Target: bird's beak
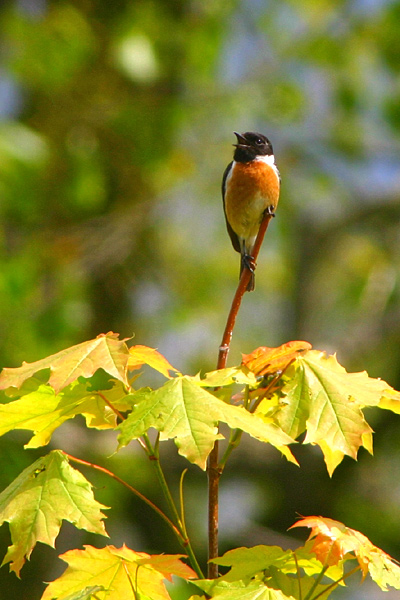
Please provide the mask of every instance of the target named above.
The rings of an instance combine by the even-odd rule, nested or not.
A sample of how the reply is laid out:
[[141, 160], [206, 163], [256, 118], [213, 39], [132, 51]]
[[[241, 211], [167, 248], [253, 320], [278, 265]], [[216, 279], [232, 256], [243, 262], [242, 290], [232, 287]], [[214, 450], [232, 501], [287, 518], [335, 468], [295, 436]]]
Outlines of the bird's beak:
[[247, 146], [249, 145], [247, 140], [240, 134], [236, 132], [234, 132], [234, 133], [237, 138], [238, 143], [233, 145], [237, 147], [243, 146]]

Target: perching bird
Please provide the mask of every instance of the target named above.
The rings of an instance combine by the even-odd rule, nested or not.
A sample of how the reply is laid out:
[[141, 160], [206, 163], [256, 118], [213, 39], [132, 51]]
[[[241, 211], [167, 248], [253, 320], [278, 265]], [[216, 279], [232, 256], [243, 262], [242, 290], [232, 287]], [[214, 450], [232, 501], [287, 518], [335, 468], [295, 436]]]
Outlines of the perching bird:
[[268, 138], [261, 134], [253, 132], [248, 132], [241, 134], [234, 132], [237, 138], [237, 144], [235, 144], [234, 159], [228, 166], [223, 174], [222, 190], [224, 209], [227, 227], [234, 249], [241, 254], [240, 276], [244, 268], [247, 268], [253, 273], [246, 290], [251, 292], [254, 288], [254, 268], [252, 252], [261, 222], [266, 211], [273, 215], [278, 204], [280, 187], [280, 177], [275, 162], [272, 146]]

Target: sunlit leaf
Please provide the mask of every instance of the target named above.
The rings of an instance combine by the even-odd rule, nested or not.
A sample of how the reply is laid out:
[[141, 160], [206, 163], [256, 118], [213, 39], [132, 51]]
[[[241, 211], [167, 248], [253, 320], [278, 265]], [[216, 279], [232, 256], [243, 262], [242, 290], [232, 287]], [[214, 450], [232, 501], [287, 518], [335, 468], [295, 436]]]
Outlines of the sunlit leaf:
[[260, 347], [249, 354], [242, 357], [242, 363], [251, 371], [257, 375], [261, 375], [272, 374], [284, 369], [289, 363], [300, 355], [306, 352], [312, 348], [310, 343], [303, 341], [290, 341], [276, 348]]
[[305, 443], [318, 444], [323, 451], [330, 475], [345, 454], [356, 459], [359, 447], [364, 446], [371, 452], [371, 428], [365, 420], [361, 408], [365, 406], [378, 405], [382, 396], [389, 386], [384, 381], [368, 377], [367, 373], [348, 373], [337, 361], [335, 356], [328, 356], [318, 351], [309, 351], [305, 356], [299, 357], [286, 374], [284, 378], [285, 383], [282, 389], [286, 403], [276, 415], [277, 421], [284, 431], [294, 438], [307, 431]]
[[168, 361], [166, 358], [155, 349], [141, 345], [135, 345], [129, 349], [128, 370], [133, 370], [141, 367], [146, 364], [163, 374], [167, 378], [171, 377], [168, 371], [178, 372]]
[[64, 597], [63, 600], [95, 600], [97, 592], [104, 590], [103, 586], [94, 585], [96, 586], [89, 586], [81, 591], [74, 593]]
[[381, 399], [378, 406], [383, 409], [389, 410], [397, 414], [400, 414], [400, 392], [391, 388], [386, 390], [385, 390], [384, 394]]
[[261, 441], [268, 442], [277, 447], [289, 444], [294, 441], [271, 421], [268, 422], [261, 417], [250, 413], [243, 408], [226, 404], [198, 385], [195, 379], [187, 377], [179, 377], [169, 381], [156, 391], [149, 392], [138, 404], [124, 422], [120, 425], [121, 433], [119, 437], [119, 447], [127, 445], [131, 440], [141, 437], [151, 426], [161, 432], [160, 440], [174, 438], [180, 454], [204, 469], [206, 465], [206, 460], [217, 438], [221, 437], [217, 430], [218, 421], [226, 422], [231, 428], [239, 428]]
[[118, 549], [113, 546], [109, 546], [100, 549], [85, 545], [85, 550], [72, 550], [60, 556], [69, 566], [61, 577], [50, 583], [42, 596], [42, 600], [64, 600], [72, 594], [78, 593], [82, 590], [93, 585], [101, 586], [101, 590], [95, 593], [98, 600], [136, 600], [140, 598], [151, 598], [151, 600], [169, 600], [170, 598], [163, 582], [164, 578], [171, 580], [173, 574], [189, 579], [195, 577], [195, 573], [188, 566], [181, 562], [182, 555], [170, 556], [172, 555], [154, 556], [143, 553], [137, 553], [124, 546]]
[[49, 383], [57, 393], [81, 376], [90, 377], [100, 368], [116, 379], [129, 386], [126, 373], [129, 354], [125, 341], [118, 340], [118, 333], [101, 334], [94, 339], [71, 347], [48, 357], [32, 363], [23, 363], [22, 367], [12, 368], [4, 368], [0, 375], [0, 389], [6, 389], [12, 386], [19, 388], [24, 381], [39, 371], [45, 369], [50, 369]]
[[9, 522], [12, 544], [9, 548], [2, 564], [11, 562], [10, 569], [18, 575], [26, 559], [30, 557], [32, 550], [38, 541], [53, 547], [63, 519], [70, 522], [80, 529], [107, 536], [103, 522], [104, 516], [99, 510], [107, 508], [94, 500], [91, 485], [80, 472], [72, 468], [64, 454], [59, 451], [53, 451], [46, 456], [41, 458], [23, 471], [0, 495], [0, 523]]
[[311, 528], [309, 539], [313, 539], [313, 551], [322, 564], [332, 565], [336, 564], [352, 555], [358, 562], [364, 577], [369, 573], [372, 578], [382, 590], [387, 591], [389, 586], [400, 590], [400, 567], [391, 557], [378, 547], [372, 544], [366, 536], [356, 530], [347, 527], [341, 522], [326, 518], [312, 516], [303, 518], [295, 523], [292, 527], [299, 527], [303, 526]]

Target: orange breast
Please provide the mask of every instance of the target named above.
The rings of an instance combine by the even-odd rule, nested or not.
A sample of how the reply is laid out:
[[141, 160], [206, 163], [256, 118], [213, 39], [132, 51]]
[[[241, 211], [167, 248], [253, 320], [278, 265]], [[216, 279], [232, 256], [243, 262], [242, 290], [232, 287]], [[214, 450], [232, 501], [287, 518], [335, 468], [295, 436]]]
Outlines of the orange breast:
[[245, 240], [256, 237], [265, 208], [271, 206], [275, 209], [278, 203], [280, 185], [278, 173], [272, 166], [264, 162], [258, 160], [247, 163], [234, 163], [231, 173], [226, 182], [225, 209], [228, 221], [235, 233], [241, 238]]

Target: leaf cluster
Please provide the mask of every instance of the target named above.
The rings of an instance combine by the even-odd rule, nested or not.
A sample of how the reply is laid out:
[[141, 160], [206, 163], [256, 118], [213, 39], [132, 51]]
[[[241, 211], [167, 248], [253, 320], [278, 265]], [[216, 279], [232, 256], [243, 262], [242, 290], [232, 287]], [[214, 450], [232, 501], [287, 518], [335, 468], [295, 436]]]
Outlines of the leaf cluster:
[[[171, 527], [193, 568], [182, 563], [183, 556], [152, 556], [113, 546], [70, 551], [61, 557], [70, 565], [62, 577], [49, 585], [42, 597], [73, 600], [88, 598], [170, 598], [162, 580], [176, 574], [184, 579], [199, 578], [195, 583], [212, 598], [256, 598], [312, 600], [326, 597], [347, 578], [344, 562], [354, 559], [364, 578], [368, 573], [383, 590], [390, 586], [400, 589], [400, 569], [389, 556], [371, 544], [365, 536], [335, 521], [318, 517], [309, 517], [296, 524], [312, 527], [311, 541], [295, 552], [267, 546], [234, 550], [213, 562], [231, 570], [216, 580], [203, 580], [186, 530], [182, 481], [180, 507], [176, 507], [160, 466], [159, 443], [173, 438], [180, 455], [203, 470], [216, 440], [223, 437], [218, 431], [218, 423], [227, 423], [231, 433], [219, 466], [221, 472], [243, 433], [273, 446], [294, 464], [298, 464], [289, 446], [302, 442], [320, 446], [330, 475], [346, 455], [356, 459], [360, 446], [372, 453], [372, 430], [365, 418], [363, 408], [373, 406], [399, 412], [400, 395], [382, 380], [370, 378], [366, 373], [348, 373], [334, 357], [312, 349], [308, 342], [290, 342], [278, 348], [261, 347], [243, 358], [241, 365], [194, 376], [180, 374], [157, 350], [139, 345], [130, 347], [114, 333], [108, 333], [33, 363], [24, 363], [20, 368], [4, 369], [0, 375], [3, 402], [0, 406], [0, 433], [22, 428], [33, 432], [26, 448], [35, 448], [48, 444], [54, 431], [67, 420], [82, 414], [89, 429], [115, 429], [118, 439], [117, 450], [137, 439], [154, 464], [170, 510], [170, 517], [132, 486], [104, 468], [54, 450], [29, 466], [0, 495], [0, 523], [9, 522], [12, 542], [3, 560], [17, 575], [39, 541], [53, 547], [64, 519], [79, 528], [105, 536], [103, 506], [95, 500], [91, 484], [71, 463], [86, 464], [115, 478], [150, 505]], [[145, 364], [163, 374], [167, 381], [157, 389], [136, 387], [137, 371]], [[156, 444], [151, 444], [148, 433], [151, 428], [158, 432]]]

